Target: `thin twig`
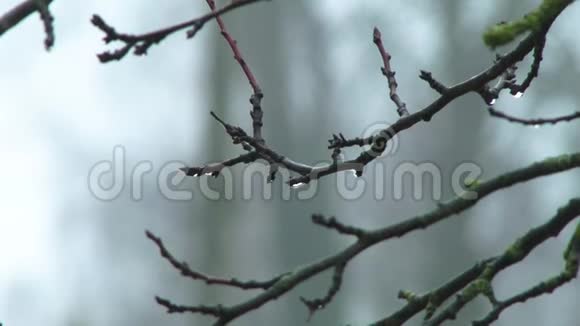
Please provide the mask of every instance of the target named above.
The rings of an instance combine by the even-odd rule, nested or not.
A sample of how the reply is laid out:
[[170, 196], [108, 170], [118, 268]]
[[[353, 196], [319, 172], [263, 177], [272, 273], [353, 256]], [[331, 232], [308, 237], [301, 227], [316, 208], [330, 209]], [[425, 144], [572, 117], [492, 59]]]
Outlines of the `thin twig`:
[[[264, 140], [261, 132], [263, 112], [261, 106], [261, 101], [263, 97], [263, 93], [254, 75], [243, 57], [235, 39], [228, 32], [222, 19], [218, 16], [216, 20], [220, 30], [221, 34], [227, 42], [231, 49], [234, 55], [234, 59], [239, 63], [249, 83], [253, 90], [253, 94], [250, 98], [250, 102], [252, 105], [252, 109], [250, 112], [253, 123], [254, 138], [259, 141], [264, 142]], [[215, 4], [214, 0], [206, 0], [212, 12], [215, 10]]]
[[267, 281], [262, 282], [258, 281], [241, 281], [234, 278], [223, 278], [211, 276], [191, 269], [186, 262], [181, 262], [176, 259], [165, 246], [162, 241], [161, 238], [146, 230], [146, 236], [157, 245], [161, 255], [164, 258], [176, 269], [184, 276], [196, 280], [200, 280], [209, 285], [215, 284], [233, 287], [245, 290], [254, 289], [267, 289], [274, 285], [282, 276], [279, 276]]
[[397, 112], [401, 118], [410, 114], [409, 113], [404, 102], [400, 98], [397, 93], [397, 89], [398, 85], [395, 76], [395, 72], [391, 69], [390, 63], [391, 55], [386, 51], [382, 42], [381, 35], [379, 30], [376, 26], [373, 31], [373, 41], [377, 47], [382, 58], [384, 67], [381, 68], [381, 71], [387, 79], [390, 93], [390, 97], [397, 107]]
[[520, 85], [514, 84], [511, 88], [511, 94], [515, 96], [522, 96], [531, 84], [534, 78], [538, 77], [540, 65], [543, 58], [543, 51], [545, 47], [546, 37], [544, 35], [539, 37], [533, 53], [533, 61], [529, 71], [524, 81]]
[[[511, 89], [515, 82], [517, 66], [514, 64], [506, 69], [499, 77], [497, 82], [496, 82], [495, 86], [491, 87], [486, 84], [481, 88], [478, 92], [485, 102], [485, 103], [489, 105], [493, 105], [499, 96], [501, 92], [505, 89]], [[502, 55], [497, 55], [496, 61], [501, 59]]]
[[300, 299], [305, 305], [309, 311], [309, 315], [306, 321], [310, 321], [313, 316], [316, 312], [325, 308], [329, 304], [339, 291], [341, 286], [345, 268], [346, 266], [346, 262], [338, 264], [335, 268], [330, 287], [325, 296], [321, 298], [313, 299], [308, 299], [304, 297], [300, 297]]
[[248, 163], [256, 161], [259, 157], [258, 152], [253, 151], [243, 154], [242, 154], [237, 157], [220, 162], [212, 164], [208, 164], [203, 166], [197, 167], [186, 167], [179, 169], [182, 171], [188, 176], [193, 176], [210, 175], [214, 177], [218, 176], [222, 169], [226, 167], [230, 167], [240, 163]]
[[355, 227], [346, 225], [337, 221], [335, 217], [327, 218], [320, 214], [313, 214], [311, 218], [313, 223], [329, 229], [332, 229], [336, 231], [341, 234], [355, 236], [358, 238], [363, 238], [368, 232], [360, 228]]
[[560, 122], [568, 122], [580, 118], [580, 111], [575, 112], [567, 115], [551, 118], [546, 118], [526, 119], [515, 117], [494, 109], [492, 106], [488, 107], [488, 111], [491, 116], [506, 120], [513, 123], [516, 123], [528, 126], [532, 126], [536, 127], [541, 125], [550, 124], [556, 124]]
[[218, 305], [214, 306], [199, 305], [195, 306], [179, 305], [174, 303], [167, 299], [157, 296], [156, 295], [155, 299], [158, 304], [166, 308], [167, 313], [186, 313], [184, 312], [192, 313], [196, 313], [204, 315], [208, 315], [220, 318], [224, 315], [224, 311], [222, 307]]
[[448, 88], [440, 82], [434, 78], [431, 72], [423, 70], [420, 70], [420, 73], [419, 78], [422, 80], [426, 81], [431, 88], [441, 95], [443, 95], [448, 92]]

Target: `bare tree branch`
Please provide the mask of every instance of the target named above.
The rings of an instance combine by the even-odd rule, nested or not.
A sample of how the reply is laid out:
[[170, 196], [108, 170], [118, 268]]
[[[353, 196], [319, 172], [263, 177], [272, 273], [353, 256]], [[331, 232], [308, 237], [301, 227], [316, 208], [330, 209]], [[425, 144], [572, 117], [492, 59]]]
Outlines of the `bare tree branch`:
[[568, 122], [580, 118], [580, 111], [575, 112], [567, 115], [551, 118], [546, 118], [526, 119], [515, 117], [494, 109], [491, 105], [488, 110], [491, 116], [509, 121], [509, 122], [516, 123], [528, 126], [534, 126], [534, 127], [547, 124], [556, 124], [560, 122]]
[[[411, 114], [398, 94], [398, 84], [390, 62], [391, 54], [385, 49], [378, 27], [373, 30], [373, 42], [377, 47], [382, 60], [381, 71], [387, 80], [390, 98], [396, 106], [400, 119], [390, 126], [369, 137], [348, 139], [340, 132], [332, 134], [327, 149], [331, 149], [332, 163], [317, 167], [295, 161], [269, 147], [263, 135], [263, 113], [261, 102], [264, 95], [258, 81], [241, 53], [236, 41], [227, 30], [221, 16], [235, 9], [262, 0], [233, 0], [217, 9], [214, 0], [206, 0], [211, 12], [200, 17], [147, 33], [136, 35], [119, 33], [98, 15], [92, 16], [91, 23], [105, 33], [104, 43], [118, 41], [124, 44], [116, 50], [101, 53], [97, 55], [101, 62], [120, 60], [131, 51], [136, 55], [145, 55], [152, 45], [159, 43], [172, 34], [185, 29], [187, 38], [192, 38], [208, 22], [215, 18], [220, 31], [252, 88], [250, 99], [253, 132], [249, 133], [239, 126], [227, 123], [211, 111], [212, 117], [221, 124], [234, 143], [240, 145], [246, 153], [216, 163], [181, 169], [188, 176], [210, 175], [217, 177], [224, 168], [264, 160], [270, 165], [267, 181], [272, 181], [280, 166], [297, 174], [285, 181], [291, 186], [295, 187], [341, 171], [353, 171], [356, 176], [362, 176], [364, 167], [383, 153], [388, 143], [401, 132], [411, 128], [422, 121], [426, 122], [457, 98], [472, 92], [479, 94], [488, 105], [490, 115], [510, 122], [534, 126], [559, 123], [580, 118], [580, 112], [553, 118], [525, 119], [512, 116], [491, 107], [505, 89], [517, 97], [522, 96], [538, 76], [546, 41], [546, 35], [553, 22], [573, 0], [543, 0], [539, 7], [518, 20], [493, 26], [484, 33], [484, 42], [492, 48], [509, 43], [519, 35], [528, 34], [514, 49], [503, 55], [499, 55], [488, 69], [453, 86], [447, 86], [422, 69], [419, 77], [440, 95], [436, 100]], [[264, 281], [243, 281], [233, 278], [211, 276], [193, 269], [185, 262], [174, 257], [159, 237], [146, 230], [146, 235], [157, 247], [162, 258], [185, 277], [211, 285], [227, 286], [243, 290], [256, 290], [261, 292], [247, 300], [231, 306], [213, 305], [181, 305], [158, 296], [154, 299], [170, 313], [193, 313], [215, 317], [215, 325], [224, 325], [292, 290], [303, 282], [328, 270], [333, 270], [332, 281], [325, 296], [314, 299], [299, 298], [309, 311], [308, 319], [331, 303], [341, 288], [346, 265], [360, 253], [383, 242], [404, 236], [411, 232], [424, 229], [463, 212], [491, 193], [541, 177], [580, 167], [580, 152], [543, 160], [484, 182], [476, 182], [467, 187], [463, 193], [451, 201], [439, 204], [433, 211], [406, 219], [402, 222], [374, 230], [368, 230], [342, 223], [334, 217], [327, 218], [320, 214], [311, 215], [313, 224], [356, 238], [352, 244], [332, 255]], [[548, 239], [556, 236], [572, 221], [580, 215], [580, 198], [572, 198], [547, 222], [528, 231], [501, 254], [481, 261], [436, 289], [420, 295], [402, 289], [398, 296], [407, 303], [397, 311], [372, 325], [400, 326], [421, 311], [425, 311], [424, 326], [436, 326], [455, 318], [465, 306], [482, 294], [492, 305], [491, 311], [480, 320], [473, 322], [474, 326], [488, 325], [498, 319], [502, 312], [515, 304], [552, 292], [577, 277], [580, 258], [580, 222], [564, 253], [565, 268], [561, 273], [504, 300], [497, 300], [492, 283], [496, 275], [526, 258], [529, 253]], [[54, 45], [54, 19], [49, 9], [52, 0], [25, 0], [0, 17], [0, 37], [34, 12], [38, 12], [45, 31], [44, 47], [48, 50]], [[526, 78], [518, 85], [516, 78], [517, 65], [533, 50], [533, 60]], [[365, 147], [355, 159], [343, 160], [342, 149], [355, 146]], [[445, 307], [441, 306], [455, 294], [455, 299]]]
[[369, 232], [359, 228], [343, 224], [337, 221], [335, 217], [326, 218], [320, 214], [312, 214], [312, 222], [323, 227], [334, 230], [341, 234], [355, 236], [360, 239], [368, 235]]
[[[500, 76], [510, 67], [521, 61], [526, 55], [534, 49], [538, 37], [543, 37], [551, 25], [553, 19], [539, 31], [531, 34], [519, 43], [515, 49], [505, 55], [490, 67], [484, 71], [454, 86], [447, 88], [442, 87], [441, 83], [434, 83], [432, 77], [426, 72], [421, 75], [425, 79], [439, 92], [443, 92], [439, 98], [421, 110], [410, 115], [401, 118], [387, 129], [382, 131], [379, 136], [372, 136], [365, 139], [354, 141], [347, 141], [351, 145], [368, 144], [372, 144], [370, 149], [362, 152], [357, 158], [342, 163], [337, 166], [329, 165], [325, 167], [312, 168], [312, 172], [308, 175], [303, 175], [290, 180], [288, 184], [306, 183], [314, 179], [329, 175], [339, 171], [346, 170], [340, 166], [357, 164], [362, 167], [372, 161], [382, 153], [386, 147], [385, 144], [400, 132], [408, 129], [422, 121], [428, 121], [452, 101], [459, 97], [471, 92], [477, 92], [489, 82]], [[337, 145], [331, 144], [328, 148], [333, 148]]]
[[[459, 197], [446, 203], [441, 203], [436, 210], [425, 214], [406, 219], [402, 222], [380, 229], [369, 231], [354, 243], [336, 254], [296, 269], [292, 272], [284, 275], [274, 284], [266, 290], [247, 301], [228, 307], [222, 307], [222, 312], [216, 321], [216, 325], [223, 325], [265, 304], [274, 300], [303, 282], [329, 269], [346, 263], [363, 251], [378, 244], [393, 238], [399, 238], [411, 232], [424, 229], [434, 224], [463, 212], [488, 195], [502, 189], [540, 177], [580, 167], [580, 152], [542, 160], [524, 168], [501, 175], [488, 181], [475, 184]], [[580, 209], [580, 201], [575, 201], [571, 204], [573, 209]]]
[[104, 63], [115, 60], [121, 60], [132, 48], [135, 55], [145, 55], [151, 46], [160, 42], [170, 35], [183, 29], [190, 28], [187, 32], [187, 38], [193, 38], [200, 29], [209, 21], [232, 10], [261, 0], [235, 0], [220, 9], [200, 17], [155, 31], [138, 35], [119, 33], [110, 25], [105, 22], [99, 15], [94, 14], [91, 20], [92, 24], [98, 28], [106, 34], [103, 40], [107, 44], [113, 41], [120, 41], [126, 45], [112, 52], [109, 51], [103, 52], [97, 55], [100, 61]]
[[[341, 133], [335, 133], [329, 141], [328, 149], [332, 149], [332, 163], [319, 168], [295, 161], [269, 147], [262, 134], [262, 89], [220, 16], [230, 10], [260, 0], [234, 0], [220, 9], [216, 9], [214, 0], [206, 0], [212, 12], [205, 16], [153, 32], [135, 36], [118, 33], [98, 16], [94, 15], [92, 23], [106, 33], [105, 42], [120, 41], [126, 44], [116, 51], [101, 53], [98, 58], [103, 62], [122, 59], [132, 48], [136, 55], [145, 54], [149, 47], [177, 31], [188, 28], [188, 37], [193, 37], [208, 20], [216, 19], [220, 32], [230, 47], [235, 59], [242, 69], [253, 91], [250, 98], [253, 133], [248, 133], [241, 127], [227, 123], [211, 111], [212, 117], [221, 124], [234, 143], [240, 145], [247, 153], [217, 163], [181, 169], [189, 176], [209, 175], [216, 176], [226, 167], [254, 162], [260, 159], [267, 161], [270, 166], [268, 181], [272, 180], [280, 166], [298, 174], [285, 182], [295, 187], [341, 171], [353, 170], [358, 177], [362, 175], [364, 166], [382, 154], [388, 142], [402, 132], [422, 121], [428, 121], [455, 99], [472, 92], [478, 93], [490, 106], [504, 89], [509, 89], [513, 95], [521, 95], [538, 75], [547, 33], [554, 20], [569, 2], [551, 12], [551, 16], [542, 11], [538, 26], [510, 52], [499, 56], [487, 70], [453, 86], [447, 86], [434, 78], [430, 72], [422, 71], [419, 77], [438, 93], [440, 97], [411, 115], [397, 93], [398, 84], [390, 64], [391, 54], [385, 50], [378, 27], [373, 30], [373, 41], [377, 47], [383, 63], [381, 70], [387, 81], [391, 100], [395, 103], [400, 119], [392, 125], [369, 137], [348, 139]], [[165, 247], [160, 238], [147, 231], [146, 235], [157, 245], [162, 256], [184, 276], [213, 285], [224, 285], [245, 290], [255, 289], [262, 292], [247, 300], [231, 306], [180, 305], [160, 297], [155, 300], [170, 313], [194, 313], [215, 316], [215, 325], [224, 325], [288, 292], [303, 282], [330, 269], [335, 270], [328, 292], [322, 298], [312, 299], [300, 298], [309, 310], [309, 317], [331, 303], [341, 287], [346, 265], [358, 254], [378, 244], [430, 226], [465, 211], [493, 192], [540, 177], [580, 167], [580, 152], [541, 161], [485, 182], [474, 183], [455, 199], [441, 204], [433, 211], [407, 219], [400, 223], [374, 230], [367, 230], [343, 224], [333, 217], [327, 218], [319, 214], [312, 215], [313, 223], [345, 235], [357, 237], [354, 243], [335, 254], [266, 281], [240, 281], [234, 278], [215, 277], [193, 270], [184, 262], [178, 261]], [[420, 296], [403, 290], [398, 296], [408, 302], [404, 307], [374, 325], [400, 325], [421, 311], [425, 311], [425, 325], [438, 325], [454, 317], [464, 306], [480, 294], [486, 296], [493, 306], [493, 310], [482, 322], [496, 318], [506, 308], [516, 303], [553, 290], [574, 278], [578, 270], [578, 237], [574, 237], [568, 250], [566, 271], [552, 280], [504, 301], [496, 299], [491, 283], [497, 273], [525, 258], [529, 252], [548, 238], [554, 236], [580, 213], [580, 199], [573, 199], [547, 223], [528, 232], [501, 255], [484, 260], [436, 289]], [[521, 85], [516, 84], [516, 65], [533, 51], [534, 59], [527, 76]], [[354, 159], [343, 161], [340, 150], [351, 146], [369, 146]], [[572, 120], [575, 116], [534, 121], [549, 123]], [[453, 295], [457, 298], [445, 308], [438, 311], [441, 304]], [[502, 114], [504, 119], [520, 122], [525, 121]], [[491, 107], [490, 114], [501, 115]]]
[[[433, 318], [426, 321], [423, 326], [435, 326], [440, 325], [447, 320], [454, 319], [459, 311], [468, 303], [481, 294], [489, 298], [491, 303], [495, 307], [490, 316], [497, 315], [506, 307], [520, 301], [552, 291], [575, 277], [578, 270], [578, 256], [572, 259], [575, 266], [568, 271], [545, 284], [533, 288], [505, 302], [498, 302], [493, 293], [491, 282], [499, 272], [521, 261], [534, 249], [550, 237], [555, 237], [573, 220], [580, 215], [580, 198], [573, 198], [565, 205], [559, 208], [557, 214], [544, 224], [529, 231], [523, 236], [515, 241], [501, 256], [489, 263], [479, 277], [475, 280], [457, 296], [455, 301]], [[576, 234], [573, 238], [574, 242], [578, 242]], [[475, 324], [490, 324], [485, 321]]]
[[534, 286], [529, 289], [502, 301], [496, 303], [491, 311], [481, 320], [473, 322], [473, 326], [485, 326], [489, 325], [499, 318], [500, 314], [506, 309], [517, 303], [523, 303], [528, 300], [552, 292], [561, 286], [577, 277], [578, 273], [580, 258], [580, 223], [578, 223], [575, 231], [564, 254], [565, 264], [564, 270], [559, 274]]
[[383, 319], [371, 324], [371, 326], [398, 326], [402, 325], [418, 313], [424, 310], [429, 311], [440, 304], [465, 287], [479, 276], [483, 271], [488, 263], [497, 258], [493, 257], [483, 261], [479, 262], [472, 267], [455, 277], [438, 288], [422, 295], [416, 295], [410, 292], [401, 290], [399, 293], [399, 298], [407, 300], [407, 304], [402, 308]]
[[331, 285], [327, 293], [323, 298], [315, 299], [307, 299], [301, 296], [300, 299], [305, 305], [309, 311], [309, 315], [307, 321], [310, 321], [312, 317], [316, 312], [325, 308], [332, 300], [338, 292], [342, 284], [343, 274], [344, 276], [344, 270], [346, 266], [346, 262], [337, 265], [334, 270], [334, 272]]
[[543, 58], [543, 51], [545, 46], [546, 38], [545, 36], [538, 39], [537, 43], [534, 49], [533, 57], [533, 61], [529, 71], [524, 81], [520, 85], [514, 84], [511, 88], [511, 94], [515, 96], [522, 96], [531, 84], [534, 78], [538, 77], [540, 65]]
[[[227, 42], [231, 49], [234, 55], [234, 59], [238, 62], [248, 80], [249, 83], [253, 90], [253, 94], [250, 98], [250, 102], [253, 107], [250, 112], [253, 122], [254, 138], [258, 141], [263, 143], [264, 141], [261, 132], [263, 112], [261, 106], [261, 101], [263, 97], [263, 93], [254, 75], [242, 55], [237, 43], [228, 32], [221, 17], [217, 16], [216, 18], [221, 34]], [[213, 13], [215, 10], [215, 2], [212, 0], [206, 0]]]
[[329, 141], [329, 149], [341, 148], [351, 146], [358, 146], [371, 145], [370, 149], [361, 152], [357, 158], [341, 162], [334, 162], [325, 166], [315, 167], [295, 161], [279, 153], [249, 136], [240, 137], [240, 139], [247, 142], [258, 152], [291, 171], [300, 174], [286, 182], [291, 186], [305, 184], [317, 179], [342, 171], [351, 170], [362, 171], [364, 166], [382, 154], [388, 142], [400, 132], [409, 129], [421, 121], [428, 121], [452, 101], [459, 97], [471, 92], [479, 92], [489, 82], [501, 75], [509, 68], [521, 60], [534, 49], [537, 37], [543, 37], [551, 25], [551, 20], [544, 29], [528, 36], [513, 50], [500, 58], [489, 68], [477, 75], [452, 87], [444, 87], [440, 82], [436, 82], [428, 72], [421, 72], [422, 79], [426, 80], [439, 92], [443, 92], [440, 97], [422, 110], [401, 118], [388, 128], [383, 130], [376, 135], [365, 138], [347, 139], [343, 136], [335, 137]]
[[161, 255], [164, 258], [176, 269], [184, 276], [197, 280], [204, 281], [206, 284], [211, 285], [216, 284], [239, 288], [244, 290], [255, 289], [268, 289], [279, 280], [281, 276], [276, 277], [268, 281], [263, 282], [255, 281], [241, 281], [234, 278], [223, 278], [211, 276], [192, 270], [186, 262], [181, 262], [176, 259], [173, 256], [165, 246], [160, 238], [156, 236], [151, 232], [147, 230], [146, 232], [146, 236], [157, 245]]
[[375, 26], [373, 33], [373, 41], [376, 45], [383, 61], [384, 67], [381, 68], [381, 71], [387, 79], [390, 93], [390, 97], [397, 107], [397, 112], [400, 117], [406, 116], [410, 115], [406, 108], [406, 104], [401, 100], [397, 93], [397, 89], [398, 85], [395, 76], [395, 72], [391, 68], [390, 63], [391, 55], [386, 51], [382, 42], [380, 30]]

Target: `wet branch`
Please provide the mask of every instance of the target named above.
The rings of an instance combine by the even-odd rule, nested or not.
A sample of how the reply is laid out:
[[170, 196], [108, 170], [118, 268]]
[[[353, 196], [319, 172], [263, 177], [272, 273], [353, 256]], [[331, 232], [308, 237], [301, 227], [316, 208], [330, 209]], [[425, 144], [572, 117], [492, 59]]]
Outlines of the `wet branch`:
[[547, 124], [556, 124], [562, 122], [568, 122], [580, 118], [580, 110], [570, 114], [552, 118], [546, 118], [526, 119], [513, 116], [507, 114], [503, 112], [497, 110], [492, 107], [488, 107], [488, 111], [491, 116], [511, 122], [527, 126], [534, 126], [534, 127]]
[[[562, 275], [548, 281], [506, 301], [498, 301], [495, 297], [491, 283], [495, 276], [500, 272], [524, 259], [531, 251], [551, 237], [555, 237], [572, 221], [580, 215], [580, 198], [573, 198], [565, 205], [558, 209], [557, 214], [544, 224], [529, 231], [523, 236], [515, 241], [502, 255], [487, 264], [481, 275], [456, 296], [455, 300], [438, 314], [425, 322], [423, 326], [435, 326], [440, 325], [447, 320], [453, 320], [463, 307], [480, 295], [486, 296], [494, 308], [488, 317], [481, 321], [474, 324], [479, 325], [488, 325], [495, 316], [499, 316], [501, 311], [517, 302], [522, 302], [535, 296], [550, 292], [569, 281], [576, 276], [578, 269], [578, 255], [567, 255], [576, 257], [571, 259], [573, 267], [568, 267]], [[577, 243], [577, 235], [572, 238]]]
[[[580, 152], [542, 160], [520, 169], [499, 176], [488, 181], [475, 184], [464, 193], [451, 201], [440, 204], [437, 209], [425, 214], [405, 219], [399, 223], [376, 230], [363, 231], [355, 228], [351, 229], [330, 219], [319, 217], [313, 217], [313, 221], [317, 224], [329, 227], [347, 235], [356, 235], [361, 234], [354, 243], [333, 255], [303, 266], [279, 277], [275, 283], [261, 293], [248, 300], [232, 306], [220, 306], [220, 312], [217, 316], [215, 325], [223, 325], [276, 299], [305, 281], [320, 274], [329, 269], [345, 265], [360, 253], [376, 245], [395, 238], [399, 238], [411, 232], [425, 229], [441, 221], [458, 215], [476, 204], [480, 200], [494, 192], [541, 177], [580, 167]], [[459, 291], [468, 283], [481, 275], [488, 275], [490, 266], [498, 271], [506, 267], [506, 262], [512, 264], [517, 262], [513, 257], [509, 258], [505, 255], [496, 259], [484, 261], [485, 265], [483, 273], [479, 264], [475, 266], [436, 291], [448, 297], [454, 294], [451, 290]], [[385, 320], [390, 321], [400, 318], [409, 318], [414, 314], [431, 304], [430, 309], [435, 309], [438, 305], [433, 296], [421, 297], [415, 301], [412, 296], [403, 296], [409, 299], [409, 304], [399, 312]], [[529, 236], [518, 240], [518, 245], [522, 252], [533, 249], [532, 243], [542, 243], [537, 239], [543, 239], [557, 234], [555, 226], [534, 229], [530, 232], [535, 238], [534, 242], [528, 241]], [[565, 223], [569, 222], [572, 213], [580, 213], [580, 199], [576, 199], [569, 202], [570, 207], [561, 209], [556, 217], [551, 221], [558, 227], [563, 227]], [[340, 286], [340, 282], [332, 284], [329, 293], [334, 293], [333, 289]], [[334, 294], [325, 296], [330, 301]], [[183, 311], [196, 312], [199, 306], [192, 310]], [[399, 325], [397, 324], [380, 324], [376, 325]], [[524, 258], [520, 255], [515, 258], [520, 259]], [[434, 317], [438, 320], [443, 317]]]

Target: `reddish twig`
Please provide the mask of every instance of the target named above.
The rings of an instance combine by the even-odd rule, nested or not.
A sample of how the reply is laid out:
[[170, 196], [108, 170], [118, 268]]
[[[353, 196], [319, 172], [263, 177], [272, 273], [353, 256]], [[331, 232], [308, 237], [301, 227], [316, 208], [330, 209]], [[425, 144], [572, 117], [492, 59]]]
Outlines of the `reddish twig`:
[[398, 85], [395, 77], [395, 73], [390, 66], [390, 62], [391, 56], [385, 49], [382, 42], [381, 38], [381, 34], [378, 28], [376, 26], [373, 32], [373, 41], [376, 45], [379, 51], [383, 61], [384, 67], [381, 68], [381, 71], [387, 79], [390, 92], [390, 97], [397, 107], [397, 112], [401, 118], [410, 115], [406, 108], [406, 104], [401, 100], [397, 93], [397, 89]]
[[[247, 78], [249, 83], [253, 90], [253, 94], [250, 98], [250, 102], [252, 105], [252, 111], [250, 112], [253, 123], [254, 138], [258, 141], [265, 143], [261, 132], [263, 112], [261, 106], [261, 101], [263, 97], [263, 93], [254, 75], [243, 57], [235, 39], [229, 34], [221, 17], [217, 16], [216, 19], [221, 34], [227, 42], [231, 49], [234, 55], [234, 59], [238, 62]], [[214, 0], [206, 0], [213, 13], [215, 9], [215, 4]]]

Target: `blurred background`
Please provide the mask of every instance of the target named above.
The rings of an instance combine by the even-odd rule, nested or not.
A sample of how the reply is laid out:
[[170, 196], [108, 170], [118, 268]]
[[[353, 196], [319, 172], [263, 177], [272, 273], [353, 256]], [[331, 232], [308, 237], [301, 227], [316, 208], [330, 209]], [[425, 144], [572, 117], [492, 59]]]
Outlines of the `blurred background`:
[[[103, 45], [101, 32], [88, 22], [94, 12], [122, 32], [141, 33], [207, 13], [205, 1], [174, 0], [162, 3], [137, 1], [55, 1], [51, 6], [55, 21], [56, 45], [48, 54], [43, 49], [43, 29], [36, 14], [0, 38], [0, 204], [0, 321], [5, 325], [209, 325], [212, 319], [194, 315], [168, 314], [152, 300], [156, 294], [184, 304], [235, 304], [258, 293], [203, 285], [182, 277], [160, 257], [155, 246], [143, 236], [146, 228], [161, 236], [176, 257], [188, 261], [191, 267], [210, 274], [262, 280], [339, 251], [353, 241], [310, 223], [311, 213], [333, 215], [348, 224], [372, 229], [401, 221], [436, 207], [428, 178], [422, 198], [414, 199], [411, 178], [406, 179], [402, 198], [394, 200], [393, 170], [403, 162], [435, 164], [442, 173], [442, 201], [451, 198], [451, 174], [460, 163], [473, 162], [482, 168], [484, 180], [546, 157], [580, 150], [578, 121], [539, 128], [522, 127], [489, 117], [481, 99], [472, 94], [455, 101], [431, 120], [403, 133], [391, 153], [365, 168], [365, 193], [357, 199], [344, 199], [338, 183], [355, 184], [352, 175], [322, 179], [313, 198], [300, 201], [295, 190], [285, 199], [281, 177], [274, 182], [271, 198], [264, 199], [260, 177], [255, 175], [251, 199], [241, 197], [243, 166], [233, 169], [234, 199], [224, 199], [224, 178], [187, 178], [177, 187], [191, 194], [191, 200], [167, 200], [158, 184], [169, 184], [162, 168], [173, 162], [198, 165], [236, 156], [241, 152], [208, 113], [212, 109], [227, 120], [251, 131], [249, 86], [213, 21], [190, 41], [181, 32], [152, 47], [146, 57], [128, 56], [121, 61], [100, 65], [95, 54], [116, 47]], [[327, 139], [336, 131], [355, 138], [379, 123], [392, 123], [398, 118], [380, 69], [381, 61], [371, 36], [374, 25], [380, 28], [399, 83], [399, 93], [411, 113], [423, 108], [438, 96], [417, 77], [420, 69], [431, 71], [442, 82], [450, 86], [479, 72], [491, 64], [495, 54], [484, 47], [480, 36], [485, 27], [503, 20], [513, 20], [538, 5], [539, 1], [339, 1], [322, 0], [263, 2], [228, 14], [224, 20], [264, 90], [264, 136], [273, 149], [307, 165], [330, 160]], [[480, 260], [500, 253], [517, 237], [550, 218], [561, 205], [580, 193], [580, 171], [569, 171], [495, 193], [470, 210], [427, 229], [377, 246], [356, 257], [347, 267], [342, 289], [331, 304], [311, 319], [310, 325], [363, 325], [389, 315], [405, 303], [396, 298], [399, 289], [421, 293], [439, 285]], [[522, 98], [501, 97], [495, 107], [521, 117], [551, 117], [578, 110], [580, 49], [576, 46], [580, 7], [574, 3], [556, 22], [549, 35], [539, 78]], [[575, 281], [548, 295], [514, 306], [503, 314], [497, 325], [577, 325], [579, 319], [580, 285]], [[562, 254], [574, 224], [532, 252], [524, 262], [499, 274], [493, 283], [499, 298], [506, 298], [562, 271]], [[308, 313], [298, 297], [321, 297], [326, 293], [332, 274], [324, 273], [269, 304], [235, 321], [235, 325], [303, 325]], [[98, 200], [88, 186], [89, 171], [99, 162], [112, 160], [115, 145], [124, 149], [123, 169], [103, 178], [105, 188], [120, 180], [123, 186], [112, 200]], [[491, 307], [481, 298], [468, 306], [451, 325], [462, 325], [485, 314]], [[149, 161], [152, 170], [144, 175], [141, 200], [134, 199], [131, 171]], [[200, 180], [222, 195], [216, 200], [202, 195]], [[1, 14], [21, 1], [5, 0], [0, 3]], [[527, 74], [528, 65], [520, 65], [519, 76]], [[347, 159], [359, 153], [352, 149], [346, 155]], [[419, 325], [422, 314], [409, 323]]]

